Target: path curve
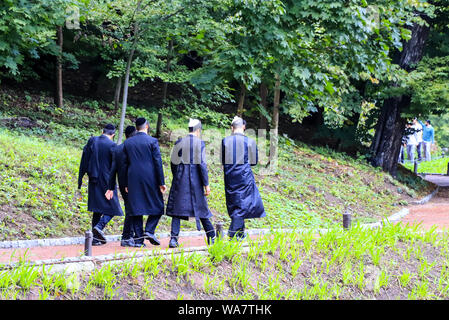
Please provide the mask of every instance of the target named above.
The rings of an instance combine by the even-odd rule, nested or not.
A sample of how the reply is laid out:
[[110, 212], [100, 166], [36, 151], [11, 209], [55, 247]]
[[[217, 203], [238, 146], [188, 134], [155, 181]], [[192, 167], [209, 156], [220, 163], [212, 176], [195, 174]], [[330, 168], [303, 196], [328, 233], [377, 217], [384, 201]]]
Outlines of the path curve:
[[401, 220], [402, 223], [412, 225], [421, 224], [422, 228], [427, 230], [434, 226], [439, 230], [443, 230], [449, 228], [449, 176], [443, 175], [426, 175], [424, 179], [437, 185], [440, 187], [438, 192], [428, 203], [420, 205], [413, 205], [408, 208], [410, 213]]

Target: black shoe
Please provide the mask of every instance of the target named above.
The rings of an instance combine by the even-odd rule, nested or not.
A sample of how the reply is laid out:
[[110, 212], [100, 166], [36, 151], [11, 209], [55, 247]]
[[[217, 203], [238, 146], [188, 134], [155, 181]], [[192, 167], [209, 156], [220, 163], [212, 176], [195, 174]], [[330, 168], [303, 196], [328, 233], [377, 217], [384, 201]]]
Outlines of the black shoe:
[[150, 243], [154, 245], [160, 245], [160, 241], [158, 240], [154, 234], [150, 234], [149, 232], [144, 232], [144, 238], [148, 240], [149, 240]]
[[132, 238], [128, 239], [122, 239], [120, 243], [121, 246], [124, 247], [133, 247], [135, 246], [134, 239]]
[[176, 238], [171, 238], [169, 244], [169, 248], [175, 248], [179, 247], [179, 246], [178, 242]]
[[216, 237], [208, 237], [207, 240], [207, 244], [209, 245], [213, 245], [215, 242]]
[[247, 237], [247, 233], [240, 233], [236, 235], [237, 242], [238, 241], [242, 241], [246, 239]]
[[92, 244], [92, 246], [100, 246], [106, 244], [100, 241], [93, 241]]
[[133, 247], [142, 248], [147, 246], [143, 243], [134, 243]]
[[103, 231], [98, 228], [99, 227], [94, 227], [92, 231], [93, 232], [93, 236], [98, 239], [98, 241], [102, 242], [104, 244], [108, 243], [107, 242], [106, 237]]

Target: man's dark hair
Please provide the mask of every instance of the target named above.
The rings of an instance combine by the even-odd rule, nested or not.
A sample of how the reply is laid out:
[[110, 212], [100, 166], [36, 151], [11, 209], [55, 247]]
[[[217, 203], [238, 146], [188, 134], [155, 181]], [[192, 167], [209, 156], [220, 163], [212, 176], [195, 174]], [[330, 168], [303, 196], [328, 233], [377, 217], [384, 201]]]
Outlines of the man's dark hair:
[[431, 120], [428, 119], [426, 122], [430, 125], [431, 125]]
[[137, 130], [136, 129], [134, 126], [127, 126], [125, 130], [125, 135], [127, 139], [135, 135]]
[[136, 122], [136, 128], [137, 130], [141, 130], [144, 129], [147, 124], [147, 120], [145, 118], [141, 117], [142, 118], [137, 118], [135, 124]]
[[112, 135], [114, 135], [116, 130], [115, 126], [112, 124], [107, 124], [104, 128], [103, 130], [103, 134]]

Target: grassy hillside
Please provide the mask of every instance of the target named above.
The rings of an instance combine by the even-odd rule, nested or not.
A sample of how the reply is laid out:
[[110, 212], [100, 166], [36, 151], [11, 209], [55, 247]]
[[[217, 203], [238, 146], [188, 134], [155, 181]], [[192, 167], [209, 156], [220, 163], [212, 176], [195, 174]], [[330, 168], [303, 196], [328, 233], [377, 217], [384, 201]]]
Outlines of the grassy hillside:
[[[87, 210], [87, 177], [82, 190], [82, 198], [76, 198], [76, 184], [82, 147], [90, 135], [99, 135], [102, 125], [108, 122], [118, 124], [118, 115], [108, 103], [93, 101], [80, 101], [75, 98], [65, 101], [65, 108], [61, 110], [56, 108], [48, 97], [4, 90], [0, 94], [0, 239], [23, 239], [80, 235], [89, 228], [91, 215]], [[281, 136], [278, 171], [273, 175], [259, 175], [260, 166], [255, 169], [257, 183], [267, 212], [268, 217], [248, 222], [248, 228], [275, 227], [325, 227], [341, 221], [341, 214], [347, 209], [352, 210], [355, 219], [361, 222], [371, 222], [391, 214], [409, 201], [426, 193], [430, 187], [423, 181], [405, 174], [400, 175], [402, 183], [382, 172], [369, 166], [361, 159], [357, 160], [324, 148], [313, 148]], [[184, 127], [189, 116], [197, 116], [205, 122], [205, 129], [214, 128], [229, 121], [228, 116], [213, 112], [186, 108], [181, 111], [166, 109], [164, 135], [160, 141], [167, 184], [171, 185], [171, 173], [169, 169], [169, 156], [172, 145], [168, 138], [171, 131]], [[212, 192], [209, 198], [209, 205], [214, 215], [213, 221], [229, 221], [226, 210], [222, 168], [219, 164], [210, 164], [209, 169]], [[135, 117], [146, 116], [154, 126], [156, 118], [156, 109], [149, 107], [144, 109], [130, 107], [126, 124], [131, 124]], [[115, 217], [105, 232], [117, 234], [121, 231], [122, 220]], [[170, 219], [163, 217], [157, 231], [169, 230]], [[195, 224], [191, 222], [183, 224], [184, 228], [194, 228]]]

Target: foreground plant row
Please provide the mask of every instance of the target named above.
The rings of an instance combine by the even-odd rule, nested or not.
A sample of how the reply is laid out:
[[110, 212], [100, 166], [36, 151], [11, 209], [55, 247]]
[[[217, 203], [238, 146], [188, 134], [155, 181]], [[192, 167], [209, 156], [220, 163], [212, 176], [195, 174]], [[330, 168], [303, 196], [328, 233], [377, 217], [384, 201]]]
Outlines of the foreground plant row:
[[70, 274], [51, 272], [51, 266], [35, 267], [24, 261], [14, 269], [0, 271], [0, 299], [445, 299], [449, 298], [449, 261], [448, 232], [438, 233], [435, 229], [425, 232], [416, 227], [397, 225], [388, 225], [381, 229], [371, 230], [356, 226], [347, 231], [336, 228], [320, 234], [310, 231], [300, 231], [292, 233], [275, 232], [255, 240], [249, 240], [247, 245], [238, 242], [221, 240], [208, 248], [207, 254], [189, 253], [183, 250], [166, 255], [160, 250], [140, 261], [132, 259], [102, 266], [90, 273]]

